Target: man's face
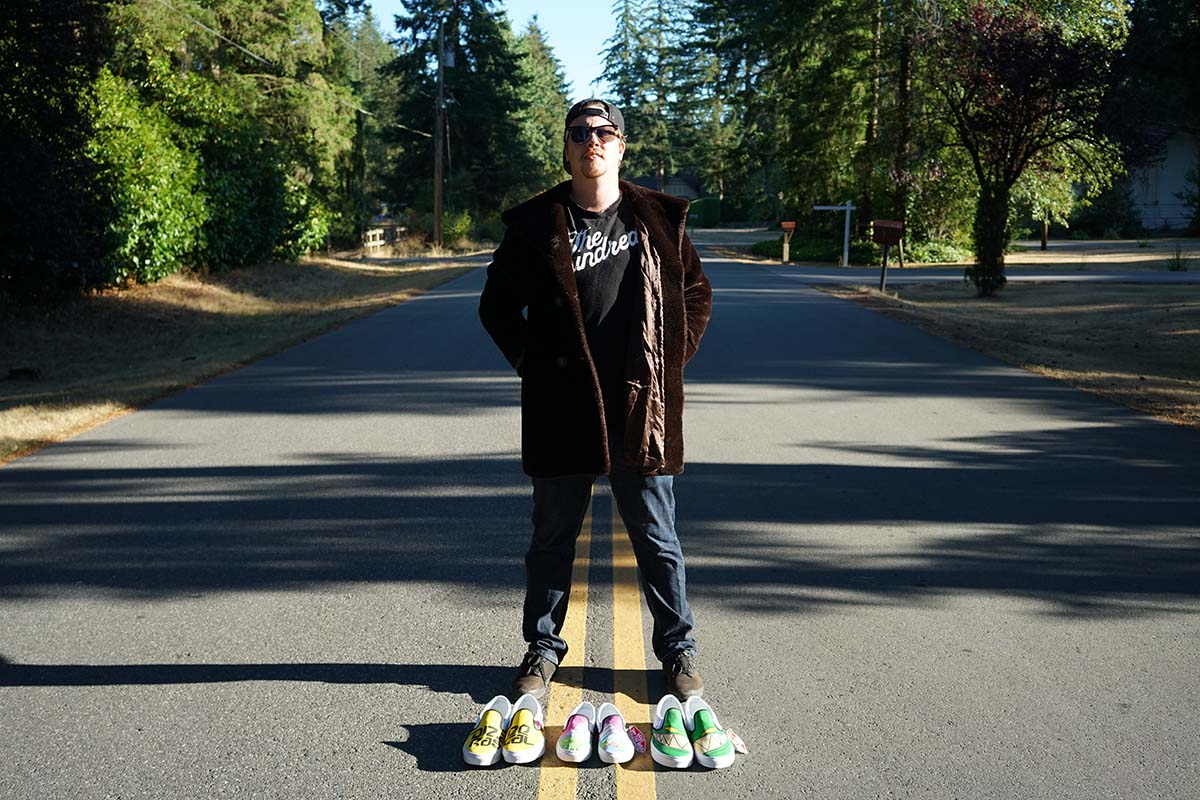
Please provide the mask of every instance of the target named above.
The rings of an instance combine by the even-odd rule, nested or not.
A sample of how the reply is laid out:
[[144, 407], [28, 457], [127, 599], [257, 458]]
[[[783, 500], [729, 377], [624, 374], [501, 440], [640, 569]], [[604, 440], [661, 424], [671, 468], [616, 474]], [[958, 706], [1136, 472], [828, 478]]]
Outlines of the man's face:
[[[618, 136], [605, 143], [593, 132], [583, 143], [575, 143], [568, 133], [566, 143], [567, 153], [572, 175], [593, 179], [601, 177], [609, 173], [616, 175], [625, 149], [625, 141]], [[615, 125], [602, 117], [591, 115], [580, 115], [570, 121], [567, 127], [584, 126], [591, 128], [605, 128], [615, 131]]]

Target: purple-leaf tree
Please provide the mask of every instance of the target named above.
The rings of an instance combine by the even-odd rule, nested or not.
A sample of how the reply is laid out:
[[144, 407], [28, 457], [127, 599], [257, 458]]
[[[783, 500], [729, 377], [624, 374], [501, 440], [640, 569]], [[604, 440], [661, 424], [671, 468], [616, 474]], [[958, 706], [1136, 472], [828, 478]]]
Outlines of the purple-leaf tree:
[[962, 16], [930, 30], [927, 52], [932, 61], [930, 72], [946, 118], [958, 144], [968, 153], [980, 187], [973, 226], [976, 262], [969, 273], [981, 297], [993, 294], [1005, 283], [1004, 253], [1010, 237], [1009, 203], [1013, 188], [1026, 169], [1043, 161], [1053, 153], [1069, 152], [1088, 172], [1107, 173], [1119, 151], [1097, 124], [1109, 81], [1110, 62], [1115, 55], [1110, 44], [1083, 36], [1070, 38], [1059, 25], [1045, 23], [1029, 8], [989, 7], [977, 2]]

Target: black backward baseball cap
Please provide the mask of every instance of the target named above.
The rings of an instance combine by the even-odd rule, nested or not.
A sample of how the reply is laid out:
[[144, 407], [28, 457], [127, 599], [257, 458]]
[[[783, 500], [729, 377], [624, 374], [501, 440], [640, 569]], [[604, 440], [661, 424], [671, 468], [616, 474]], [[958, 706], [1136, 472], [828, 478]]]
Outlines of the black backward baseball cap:
[[619, 109], [607, 101], [596, 98], [590, 98], [575, 103], [567, 113], [564, 123], [564, 128], [574, 119], [579, 116], [597, 116], [606, 120], [616, 127], [623, 137], [626, 133], [623, 117]]

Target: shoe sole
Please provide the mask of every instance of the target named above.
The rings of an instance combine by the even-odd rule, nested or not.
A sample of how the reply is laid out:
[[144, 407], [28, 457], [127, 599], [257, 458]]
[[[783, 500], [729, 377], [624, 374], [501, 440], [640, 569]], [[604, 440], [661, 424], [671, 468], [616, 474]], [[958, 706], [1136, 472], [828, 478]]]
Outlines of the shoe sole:
[[676, 769], [686, 769], [690, 767], [693, 761], [694, 754], [683, 757], [673, 756], [659, 751], [651, 745], [651, 754], [654, 761], [659, 764], [666, 767]]
[[707, 756], [703, 756], [697, 753], [695, 756], [695, 761], [706, 768], [713, 769], [720, 769], [730, 767], [734, 762], [736, 753], [725, 757], [713, 758]]
[[588, 752], [581, 754], [568, 751], [556, 747], [556, 756], [562, 761], [568, 763], [582, 763], [586, 761], [590, 758], [591, 754], [590, 749]]
[[539, 759], [544, 755], [545, 749], [544, 744], [541, 748], [534, 750], [524, 751], [520, 753], [512, 753], [509, 751], [503, 751], [503, 758], [507, 763], [516, 764], [525, 764], [530, 763]]
[[489, 758], [482, 757], [476, 754], [469, 753], [463, 750], [463, 758], [465, 763], [472, 766], [491, 766], [497, 764], [501, 759], [501, 753], [498, 749], [494, 755]]
[[607, 764], [621, 764], [629, 762], [634, 757], [635, 751], [623, 757], [616, 755], [610, 754], [604, 751], [599, 751], [599, 757], [601, 761]]

